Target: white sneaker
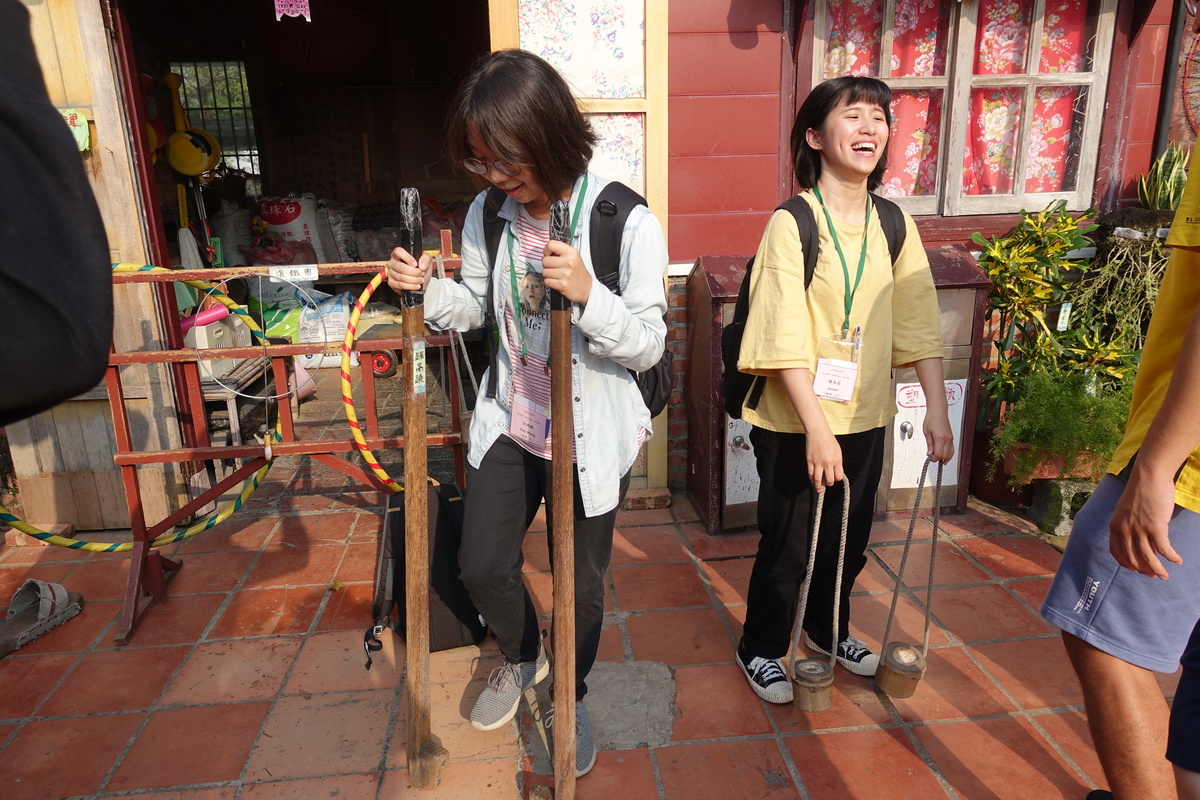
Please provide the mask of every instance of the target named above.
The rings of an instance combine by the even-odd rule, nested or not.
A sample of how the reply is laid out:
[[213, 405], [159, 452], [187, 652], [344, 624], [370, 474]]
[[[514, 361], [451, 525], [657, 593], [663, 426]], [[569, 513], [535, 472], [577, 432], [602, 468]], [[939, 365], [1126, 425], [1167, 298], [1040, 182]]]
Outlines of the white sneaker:
[[[878, 666], [879, 660], [878, 655], [868, 649], [865, 643], [855, 637], [849, 636], [838, 644], [837, 662], [852, 673], [861, 676], [873, 676]], [[805, 645], [810, 649], [825, 655], [829, 655], [828, 651], [816, 645], [805, 632]]]
[[748, 661], [744, 659], [739, 647], [735, 652], [735, 660], [741, 668], [754, 692], [764, 701], [776, 704], [786, 704], [791, 702], [793, 698], [792, 683], [787, 677], [780, 660], [752, 656]]

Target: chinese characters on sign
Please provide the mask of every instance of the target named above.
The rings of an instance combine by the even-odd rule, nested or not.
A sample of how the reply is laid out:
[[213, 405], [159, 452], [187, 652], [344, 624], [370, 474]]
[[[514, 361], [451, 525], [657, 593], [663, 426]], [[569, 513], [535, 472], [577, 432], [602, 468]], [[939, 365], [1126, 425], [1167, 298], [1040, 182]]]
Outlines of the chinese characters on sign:
[[271, 283], [305, 281], [312, 281], [318, 278], [318, 268], [316, 264], [309, 265], [287, 265], [269, 266], [268, 271]]

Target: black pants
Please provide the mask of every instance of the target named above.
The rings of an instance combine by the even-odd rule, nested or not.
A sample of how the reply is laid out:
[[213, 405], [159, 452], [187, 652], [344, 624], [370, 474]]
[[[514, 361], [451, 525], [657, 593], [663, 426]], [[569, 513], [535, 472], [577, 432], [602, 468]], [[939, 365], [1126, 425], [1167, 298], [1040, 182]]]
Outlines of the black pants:
[[[755, 427], [750, 431], [760, 482], [757, 512], [761, 537], [749, 585], [742, 646], [747, 655], [768, 658], [782, 658], [790, 648], [792, 632], [809, 555], [817, 495], [806, 471], [806, 435], [779, 433]], [[882, 472], [885, 432], [884, 427], [860, 433], [836, 436], [842, 451], [843, 469], [850, 483], [850, 505], [836, 642], [848, 636], [849, 598], [855, 580], [865, 565], [877, 488]], [[813, 578], [803, 625], [811, 640], [828, 650], [834, 642], [832, 625], [837, 558], [844, 494], [841, 482], [827, 488]]]
[[[522, 577], [522, 541], [544, 497], [546, 506], [551, 558], [553, 564], [553, 507], [551, 462], [528, 453], [508, 437], [500, 435], [477, 468], [468, 467], [463, 536], [459, 557], [461, 576], [475, 606], [487, 622], [506, 660], [513, 663], [534, 661], [538, 653], [539, 635], [536, 613]], [[610, 561], [615, 517], [629, 485], [629, 473], [622, 477], [617, 508], [596, 517], [585, 517], [576, 473], [574, 479], [575, 605], [576, 646], [576, 697], [581, 700], [586, 693], [585, 679], [594, 664], [603, 624], [605, 577]]]

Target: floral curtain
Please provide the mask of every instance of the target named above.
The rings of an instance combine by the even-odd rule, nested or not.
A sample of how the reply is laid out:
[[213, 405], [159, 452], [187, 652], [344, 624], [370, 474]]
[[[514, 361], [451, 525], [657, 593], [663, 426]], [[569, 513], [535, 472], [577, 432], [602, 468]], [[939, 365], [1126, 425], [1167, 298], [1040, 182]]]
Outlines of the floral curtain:
[[[1012, 193], [1023, 90], [1017, 88], [985, 89], [972, 89], [964, 172], [964, 192], [970, 195]], [[1039, 87], [1035, 92], [1029, 141], [1023, 145], [1028, 151], [1025, 193], [1069, 191], [1075, 189], [1070, 171], [1079, 142], [1076, 127], [1076, 103], [1086, 100], [1080, 87]], [[1026, 70], [1032, 0], [983, 0], [980, 7], [974, 75], [1024, 74]], [[1084, 67], [1088, 34], [1088, 0], [1048, 0], [1037, 73], [1078, 72]]]
[[[945, 89], [934, 88], [893, 91], [893, 122], [883, 194], [893, 196], [926, 196], [935, 194]], [[1012, 193], [1022, 97], [1021, 88], [972, 89], [966, 151], [963, 166], [964, 194]], [[1039, 88], [1035, 93], [1025, 192], [1051, 192], [1071, 189], [1069, 171], [1078, 145], [1075, 127], [1075, 104], [1084, 99], [1080, 87]], [[954, 0], [896, 0], [890, 74], [894, 77], [945, 78], [950, 15]], [[884, 0], [830, 0], [827, 9], [829, 24], [823, 78], [847, 75], [879, 75]], [[1033, 0], [981, 0], [974, 75], [1024, 74]], [[1048, 0], [1038, 72], [1075, 72], [1085, 69], [1089, 0]]]

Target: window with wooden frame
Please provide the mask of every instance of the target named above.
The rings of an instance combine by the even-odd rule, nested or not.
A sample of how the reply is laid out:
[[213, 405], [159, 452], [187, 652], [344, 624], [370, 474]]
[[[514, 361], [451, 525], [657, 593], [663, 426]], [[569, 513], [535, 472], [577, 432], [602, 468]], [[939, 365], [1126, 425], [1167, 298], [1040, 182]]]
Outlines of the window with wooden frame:
[[255, 176], [260, 174], [259, 153], [244, 64], [238, 61], [187, 61], [170, 63], [170, 70], [183, 76], [180, 101], [190, 124], [210, 132], [218, 141], [221, 147], [223, 164]]
[[813, 83], [846, 74], [880, 77], [893, 88], [888, 168], [881, 194], [897, 199], [911, 214], [966, 215], [1038, 210], [1059, 199], [1071, 210], [1087, 209], [1091, 203], [1117, 0], [824, 0], [816, 5]]

